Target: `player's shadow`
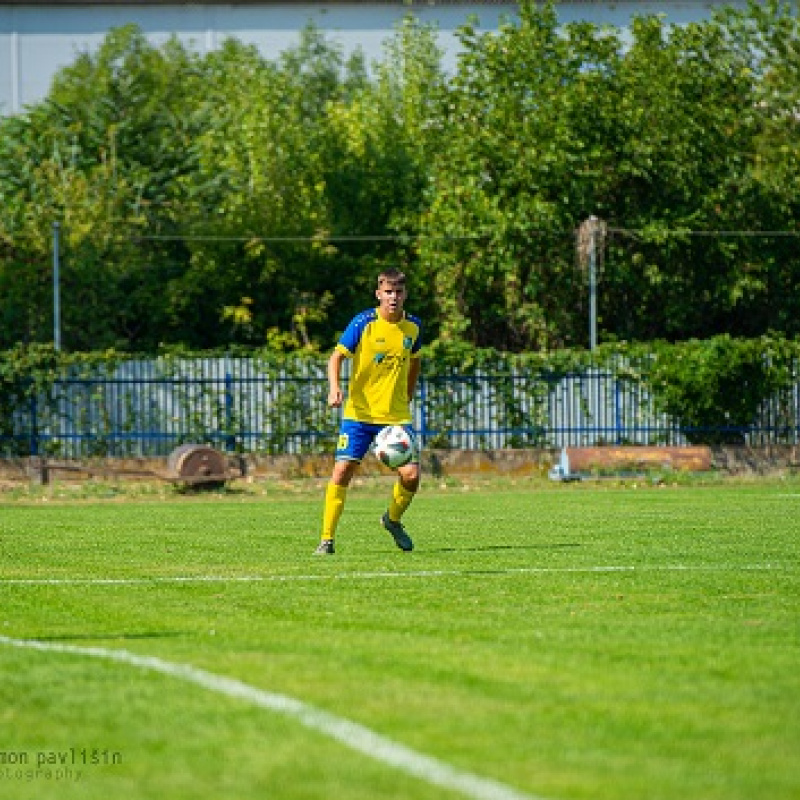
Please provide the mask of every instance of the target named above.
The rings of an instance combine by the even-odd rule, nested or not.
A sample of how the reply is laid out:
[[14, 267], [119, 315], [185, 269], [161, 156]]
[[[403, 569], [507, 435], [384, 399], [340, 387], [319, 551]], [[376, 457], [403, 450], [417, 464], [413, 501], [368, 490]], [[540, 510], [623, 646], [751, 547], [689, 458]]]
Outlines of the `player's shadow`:
[[33, 636], [29, 639], [43, 642], [74, 641], [132, 640], [142, 639], [143, 640], [152, 639], [185, 637], [192, 634], [188, 631], [147, 631], [149, 632], [131, 633], [120, 632], [68, 634], [44, 636]]
[[434, 548], [424, 547], [426, 553], [469, 552], [515, 551], [518, 550], [553, 550], [582, 547], [579, 543], [554, 543], [550, 544], [501, 545], [488, 545], [466, 546]]

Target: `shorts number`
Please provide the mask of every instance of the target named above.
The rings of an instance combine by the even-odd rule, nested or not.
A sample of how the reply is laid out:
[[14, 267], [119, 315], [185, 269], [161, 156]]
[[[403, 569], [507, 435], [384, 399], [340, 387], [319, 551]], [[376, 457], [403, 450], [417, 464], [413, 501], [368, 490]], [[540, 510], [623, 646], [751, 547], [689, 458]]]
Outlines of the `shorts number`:
[[349, 444], [349, 438], [348, 434], [341, 434], [338, 438], [337, 446], [337, 450], [346, 450]]

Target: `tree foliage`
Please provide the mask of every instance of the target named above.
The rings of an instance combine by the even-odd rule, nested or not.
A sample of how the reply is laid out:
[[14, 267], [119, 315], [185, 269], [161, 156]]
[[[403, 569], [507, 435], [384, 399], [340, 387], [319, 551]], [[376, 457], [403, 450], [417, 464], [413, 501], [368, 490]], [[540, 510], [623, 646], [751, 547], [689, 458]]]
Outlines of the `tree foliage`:
[[[774, 128], [775, 111], [763, 102], [763, 80], [780, 81], [785, 94], [773, 99], [785, 119], [796, 103], [785, 105], [795, 87], [780, 52], [798, 47], [798, 20], [776, 2], [684, 27], [670, 27], [657, 16], [635, 18], [626, 44], [619, 31], [582, 24], [560, 27], [553, 7], [522, 7], [519, 23], [482, 36], [467, 28], [462, 38], [466, 49], [445, 110], [451, 137], [447, 152], [436, 162], [424, 230], [443, 230], [454, 237], [448, 244], [431, 242], [424, 261], [433, 265], [447, 335], [519, 349], [585, 344], [586, 275], [575, 269], [573, 231], [592, 213], [606, 221], [609, 233], [601, 277], [600, 330], [604, 339], [703, 338], [726, 330], [754, 336], [774, 328], [795, 335], [799, 327], [791, 321], [798, 287], [798, 195], [785, 187], [786, 159], [770, 166], [757, 154]], [[764, 231], [793, 232], [792, 238], [712, 233]], [[797, 116], [780, 130], [782, 137], [798, 144]]]
[[604, 220], [606, 235], [599, 253], [599, 339], [640, 341], [800, 333], [800, 20], [790, 5], [778, 0], [719, 10], [705, 22], [672, 27], [660, 16], [636, 16], [629, 32], [587, 23], [559, 25], [555, 6], [527, 1], [497, 31], [484, 32], [471, 23], [460, 30], [460, 55], [454, 73], [444, 73], [435, 30], [408, 17], [394, 32], [379, 63], [368, 65], [359, 53], [349, 57], [311, 26], [296, 46], [272, 61], [235, 39], [202, 56], [173, 40], [156, 48], [133, 26], [112, 30], [96, 53], [84, 53], [58, 75], [46, 101], [0, 122], [0, 346], [51, 340], [53, 222], [62, 228], [62, 339], [66, 348], [156, 351], [163, 344], [202, 348], [231, 344], [289, 349], [327, 349], [352, 315], [371, 301], [375, 275], [384, 265], [402, 266], [411, 276], [411, 307], [426, 320], [426, 339], [513, 351], [539, 351], [587, 344], [588, 295], [585, 262], [576, 257], [576, 231], [591, 214]]

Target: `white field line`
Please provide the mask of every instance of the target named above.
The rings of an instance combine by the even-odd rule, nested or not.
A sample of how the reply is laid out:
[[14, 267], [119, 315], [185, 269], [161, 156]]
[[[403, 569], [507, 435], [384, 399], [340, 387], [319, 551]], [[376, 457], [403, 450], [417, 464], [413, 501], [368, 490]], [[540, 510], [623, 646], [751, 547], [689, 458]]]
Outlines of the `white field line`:
[[142, 585], [165, 584], [289, 582], [347, 580], [366, 580], [451, 577], [479, 577], [511, 575], [540, 575], [574, 573], [594, 574], [607, 573], [670, 572], [769, 571], [777, 571], [789, 569], [787, 565], [774, 564], [728, 565], [714, 564], [676, 564], [672, 565], [617, 565], [574, 567], [522, 567], [446, 570], [366, 571], [354, 571], [326, 574], [211, 575], [160, 576], [128, 578], [91, 578], [87, 577], [43, 578], [16, 578], [0, 579], [0, 586], [7, 585]]
[[0, 635], [0, 644], [16, 648], [100, 658], [178, 678], [216, 693], [240, 700], [266, 710], [292, 717], [311, 730], [321, 733], [354, 750], [426, 782], [458, 793], [474, 800], [544, 800], [516, 790], [499, 782], [464, 771], [398, 743], [360, 724], [316, 708], [290, 696], [264, 691], [241, 681], [212, 673], [190, 665], [166, 661], [157, 657], [140, 655], [124, 650], [77, 646], [33, 640], [15, 639]]

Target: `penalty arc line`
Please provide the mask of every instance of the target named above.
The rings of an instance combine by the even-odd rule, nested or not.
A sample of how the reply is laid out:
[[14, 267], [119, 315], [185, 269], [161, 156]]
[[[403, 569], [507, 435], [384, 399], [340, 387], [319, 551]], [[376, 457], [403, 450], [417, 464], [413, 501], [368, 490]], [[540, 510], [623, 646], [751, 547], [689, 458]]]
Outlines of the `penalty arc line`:
[[314, 707], [290, 696], [262, 690], [238, 680], [213, 673], [190, 665], [167, 661], [157, 657], [140, 655], [129, 651], [92, 647], [84, 647], [24, 639], [16, 639], [0, 635], [0, 644], [16, 648], [100, 658], [159, 673], [186, 681], [219, 694], [244, 701], [263, 709], [293, 717], [306, 727], [323, 734], [354, 750], [424, 781], [461, 794], [473, 800], [546, 800], [519, 791], [502, 783], [467, 772], [394, 741], [362, 725]]

